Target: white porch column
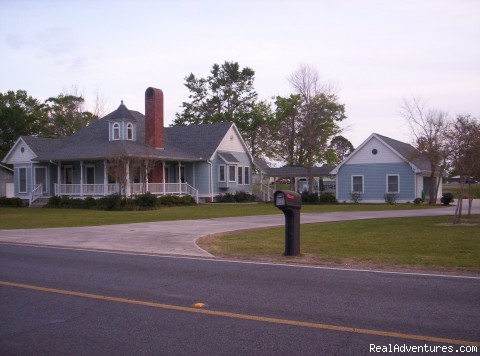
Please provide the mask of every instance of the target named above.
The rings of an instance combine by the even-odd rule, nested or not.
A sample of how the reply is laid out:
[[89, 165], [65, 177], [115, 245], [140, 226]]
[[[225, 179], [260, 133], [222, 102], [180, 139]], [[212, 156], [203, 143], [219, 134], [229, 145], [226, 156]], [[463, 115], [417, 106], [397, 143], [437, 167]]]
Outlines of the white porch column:
[[162, 161], [162, 174], [163, 190], [163, 194], [167, 193], [166, 192], [165, 187], [166, 189], [165, 182], [166, 184], [165, 169], [165, 161]]
[[83, 161], [84, 160], [80, 161], [80, 196], [83, 196]]
[[125, 194], [128, 198], [131, 194], [130, 177], [130, 162], [127, 160], [125, 168], [125, 172], [126, 178], [125, 176], [126, 185], [125, 190]]
[[102, 195], [106, 196], [108, 193], [108, 178], [107, 161], [105, 160], [103, 161], [104, 167], [104, 194]]
[[148, 160], [145, 160], [145, 174], [144, 172], [145, 176], [145, 193], [149, 191], [149, 186], [148, 169], [148, 164], [149, 164]]
[[57, 167], [57, 184], [55, 190], [55, 195], [59, 195], [60, 186], [61, 182], [61, 161], [59, 161]]

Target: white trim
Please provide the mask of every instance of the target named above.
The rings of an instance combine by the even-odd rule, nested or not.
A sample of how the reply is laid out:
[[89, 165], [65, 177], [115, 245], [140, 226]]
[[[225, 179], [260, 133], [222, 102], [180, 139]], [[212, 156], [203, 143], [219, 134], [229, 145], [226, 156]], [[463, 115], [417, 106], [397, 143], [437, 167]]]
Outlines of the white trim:
[[[33, 159], [37, 157], [37, 155], [24, 140], [20, 137], [15, 143], [1, 162], [3, 163], [10, 164], [14, 164], [31, 163]], [[25, 147], [29, 152], [28, 152], [33, 158], [26, 159], [25, 161], [20, 161], [22, 160], [16, 161], [10, 161], [11, 157], [14, 153], [19, 145], [22, 145], [22, 143]]]
[[[125, 139], [131, 141], [135, 141], [135, 129], [133, 123], [129, 122], [125, 125]], [[131, 138], [129, 138], [129, 132], [131, 129]]]
[[[349, 191], [353, 192], [364, 193], [365, 184], [364, 179], [364, 175], [358, 174], [352, 174], [351, 177], [351, 190]], [[361, 177], [362, 179], [362, 190], [360, 191], [355, 191], [353, 188], [353, 178], [355, 177]]]
[[[112, 141], [121, 140], [121, 127], [120, 123], [116, 122], [113, 122], [111, 128], [112, 126], [112, 137], [111, 135]], [[118, 130], [118, 136], [117, 138], [115, 134], [117, 128]]]
[[232, 126], [241, 143], [244, 149], [244, 151], [249, 157], [252, 163], [253, 161], [253, 157], [250, 152], [243, 138], [238, 129], [234, 123], [233, 123], [227, 131], [225, 135], [219, 143], [217, 147], [210, 158], [209, 159], [210, 161], [214, 160], [216, 154], [218, 153], [219, 147], [223, 140], [228, 134]]
[[[400, 175], [398, 174], [386, 174], [386, 193], [396, 193], [394, 194], [400, 193]], [[392, 177], [395, 176], [398, 178], [397, 183], [397, 191], [388, 191], [389, 183], [388, 181], [389, 177]]]
[[346, 158], [329, 173], [332, 175], [337, 175], [340, 168], [350, 160], [363, 149], [364, 146], [374, 138], [378, 140], [383, 144], [397, 156], [401, 159], [409, 164], [412, 168], [415, 173], [419, 173], [422, 171], [418, 167], [411, 162], [407, 157], [403, 157], [400, 153], [389, 145], [383, 140], [375, 133], [373, 133], [359, 146]]

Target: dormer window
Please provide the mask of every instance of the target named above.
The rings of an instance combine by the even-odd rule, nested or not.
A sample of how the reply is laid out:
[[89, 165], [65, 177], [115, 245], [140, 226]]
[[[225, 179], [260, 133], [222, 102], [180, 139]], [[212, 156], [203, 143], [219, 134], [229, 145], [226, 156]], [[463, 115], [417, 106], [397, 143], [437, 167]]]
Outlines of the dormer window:
[[112, 126], [112, 139], [115, 140], [120, 140], [120, 124], [118, 123], [114, 123]]
[[127, 140], [134, 141], [136, 140], [136, 129], [135, 124], [131, 122], [119, 121], [112, 121], [109, 125], [109, 141], [123, 140]]
[[129, 140], [134, 140], [134, 127], [132, 123], [128, 123], [126, 126], [126, 139]]

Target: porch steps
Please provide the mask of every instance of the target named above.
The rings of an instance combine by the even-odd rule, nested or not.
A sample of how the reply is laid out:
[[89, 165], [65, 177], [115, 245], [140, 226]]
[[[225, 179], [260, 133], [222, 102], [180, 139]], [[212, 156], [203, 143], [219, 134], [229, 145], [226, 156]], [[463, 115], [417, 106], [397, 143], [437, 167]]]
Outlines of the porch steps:
[[45, 198], [39, 198], [33, 202], [30, 206], [32, 208], [42, 208], [46, 206], [49, 200], [49, 198], [47, 197]]

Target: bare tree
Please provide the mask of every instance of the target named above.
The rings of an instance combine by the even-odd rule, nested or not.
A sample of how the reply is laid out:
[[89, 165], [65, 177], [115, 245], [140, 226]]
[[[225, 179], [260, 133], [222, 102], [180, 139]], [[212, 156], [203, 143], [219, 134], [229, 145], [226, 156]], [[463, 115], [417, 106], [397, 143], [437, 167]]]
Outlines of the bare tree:
[[468, 217], [471, 218], [471, 208], [474, 195], [472, 185], [472, 181], [480, 178], [480, 122], [474, 118], [461, 115], [457, 117], [452, 129], [449, 133], [449, 144], [451, 148], [451, 162], [454, 173], [460, 176], [460, 189], [454, 221], [455, 224], [461, 221], [463, 201], [465, 184], [468, 184]]
[[447, 143], [446, 136], [451, 124], [450, 124], [447, 113], [439, 110], [428, 109], [425, 103], [419, 98], [413, 96], [411, 100], [404, 99], [403, 105], [401, 108], [401, 113], [410, 127], [411, 131], [415, 138], [415, 145], [418, 151], [429, 161], [431, 174], [430, 175], [429, 204], [435, 204], [437, 200], [438, 189], [443, 175], [447, 166], [447, 161], [449, 153], [449, 147]]
[[318, 73], [313, 67], [302, 65], [298, 70], [291, 74], [289, 81], [292, 86], [301, 99], [301, 105], [298, 111], [300, 118], [300, 127], [298, 137], [300, 141], [298, 145], [300, 158], [299, 163], [307, 169], [309, 192], [313, 192], [313, 182], [312, 169], [319, 161], [323, 161], [327, 149], [327, 145], [330, 138], [340, 133], [341, 130], [337, 123], [346, 118], [344, 105], [338, 103], [338, 97], [334, 86], [330, 83], [321, 81]]

